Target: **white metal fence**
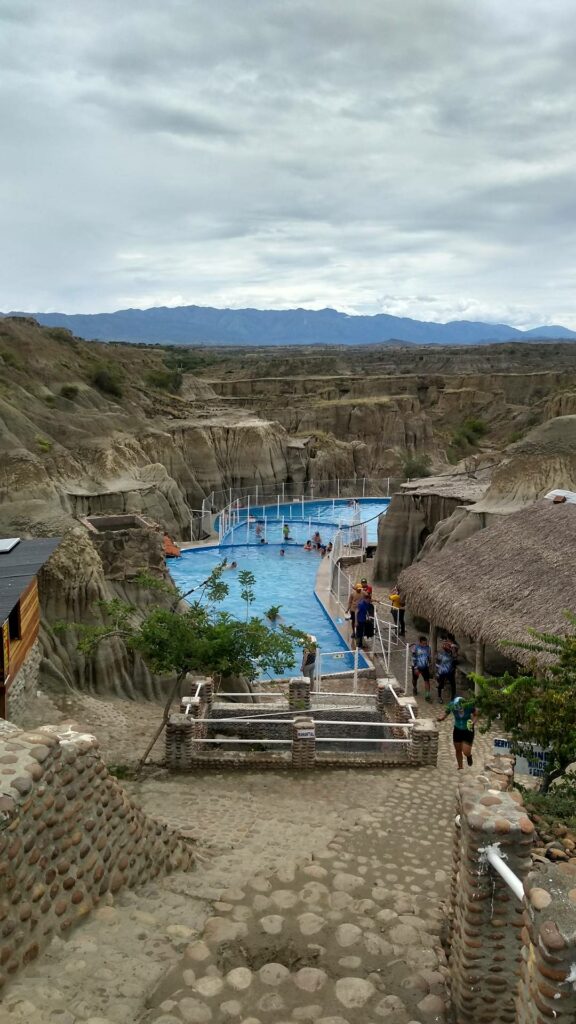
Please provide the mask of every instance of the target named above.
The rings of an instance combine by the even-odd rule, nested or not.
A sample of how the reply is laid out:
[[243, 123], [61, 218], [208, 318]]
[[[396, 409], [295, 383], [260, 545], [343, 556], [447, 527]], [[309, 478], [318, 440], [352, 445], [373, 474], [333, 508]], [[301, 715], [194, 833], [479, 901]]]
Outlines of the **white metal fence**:
[[285, 483], [274, 483], [261, 485], [256, 483], [244, 486], [234, 486], [218, 491], [213, 491], [204, 498], [201, 509], [192, 510], [191, 525], [191, 539], [200, 539], [204, 536], [209, 536], [213, 531], [213, 518], [225, 509], [239, 501], [241, 507], [269, 506], [298, 501], [302, 502], [317, 499], [334, 499], [366, 497], [388, 497], [402, 482], [401, 478], [380, 477], [374, 478], [355, 477], [351, 478], [336, 478]]

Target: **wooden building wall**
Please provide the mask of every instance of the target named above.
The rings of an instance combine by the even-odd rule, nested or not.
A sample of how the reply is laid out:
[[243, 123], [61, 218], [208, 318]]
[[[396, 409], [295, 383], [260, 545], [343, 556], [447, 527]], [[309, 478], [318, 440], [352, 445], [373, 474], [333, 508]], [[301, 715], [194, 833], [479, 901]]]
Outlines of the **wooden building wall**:
[[8, 640], [8, 620], [2, 624], [4, 653], [8, 647], [8, 659], [6, 665], [6, 655], [4, 665], [5, 677], [4, 684], [7, 691], [36, 639], [39, 631], [40, 613], [37, 582], [34, 578], [20, 596], [20, 640]]

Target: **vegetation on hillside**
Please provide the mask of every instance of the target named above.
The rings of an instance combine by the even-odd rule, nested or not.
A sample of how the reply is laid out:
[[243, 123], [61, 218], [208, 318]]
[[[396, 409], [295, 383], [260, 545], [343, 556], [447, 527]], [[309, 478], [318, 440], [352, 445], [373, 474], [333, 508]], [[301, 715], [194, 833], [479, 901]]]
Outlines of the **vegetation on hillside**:
[[103, 393], [115, 397], [122, 397], [123, 392], [120, 369], [117, 367], [100, 366], [93, 371], [90, 377], [90, 382]]

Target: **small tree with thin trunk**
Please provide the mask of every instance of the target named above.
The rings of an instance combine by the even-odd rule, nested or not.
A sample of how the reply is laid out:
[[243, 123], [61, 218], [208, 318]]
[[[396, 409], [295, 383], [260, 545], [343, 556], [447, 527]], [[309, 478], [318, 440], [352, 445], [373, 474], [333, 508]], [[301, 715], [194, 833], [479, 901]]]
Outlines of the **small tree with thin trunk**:
[[[100, 604], [107, 620], [103, 625], [95, 626], [78, 625], [74, 627], [80, 632], [79, 649], [90, 656], [101, 643], [116, 638], [121, 639], [128, 649], [138, 653], [154, 673], [175, 676], [168, 692], [161, 722], [137, 765], [140, 771], [168, 720], [172, 705], [188, 673], [209, 674], [217, 680], [227, 676], [243, 676], [251, 683], [259, 674], [272, 673], [279, 676], [296, 664], [295, 648], [304, 644], [305, 635], [290, 627], [271, 628], [258, 617], [249, 615], [255, 581], [252, 575], [242, 581], [246, 613], [245, 621], [241, 621], [216, 606], [228, 595], [228, 586], [222, 580], [224, 565], [219, 565], [203, 583], [184, 594], [178, 592], [169, 607], [154, 606], [144, 616], [134, 607], [117, 600]], [[174, 596], [174, 588], [146, 574], [138, 579], [141, 585]], [[199, 596], [184, 605], [184, 599], [199, 591]]]
[[565, 774], [567, 766], [576, 760], [576, 615], [566, 612], [566, 618], [573, 631], [560, 636], [530, 630], [535, 642], [512, 645], [548, 657], [538, 663], [535, 658], [530, 672], [515, 677], [508, 673], [496, 678], [473, 676], [479, 688], [476, 704], [487, 728], [498, 720], [499, 724], [509, 735], [514, 753], [530, 757], [532, 743], [549, 751], [549, 759], [541, 790], [546, 792], [551, 782]]

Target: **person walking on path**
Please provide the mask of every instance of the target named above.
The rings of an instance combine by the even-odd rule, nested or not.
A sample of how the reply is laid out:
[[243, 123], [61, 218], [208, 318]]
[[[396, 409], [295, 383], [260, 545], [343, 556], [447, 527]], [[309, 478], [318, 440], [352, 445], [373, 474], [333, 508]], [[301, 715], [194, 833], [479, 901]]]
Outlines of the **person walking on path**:
[[405, 602], [399, 591], [398, 587], [396, 584], [389, 595], [391, 603], [391, 615], [400, 637], [405, 636]]
[[458, 769], [463, 770], [463, 756], [469, 766], [473, 766], [472, 748], [477, 720], [477, 712], [473, 699], [466, 700], [462, 697], [458, 696], [446, 706], [445, 710], [438, 716], [438, 721], [442, 721], [451, 713], [454, 717], [453, 740]]
[[424, 682], [425, 700], [431, 701], [430, 686], [430, 673], [431, 649], [426, 636], [420, 636], [418, 642], [412, 645], [411, 650], [413, 695], [417, 696], [417, 687], [418, 679], [422, 678]]
[[443, 704], [443, 689], [447, 683], [450, 687], [450, 700], [454, 701], [456, 694], [456, 669], [458, 650], [458, 646], [453, 642], [448, 639], [445, 639], [438, 650], [436, 660], [435, 670], [438, 698], [439, 702]]
[[345, 615], [349, 615], [351, 624], [351, 638], [356, 639], [356, 610], [362, 596], [362, 588], [360, 584], [355, 584], [350, 593]]
[[301, 674], [311, 681], [313, 680], [315, 672], [317, 644], [315, 636], [308, 635], [307, 642], [304, 648], [301, 666]]
[[363, 640], [373, 637], [374, 607], [367, 589], [362, 589], [360, 599], [356, 607], [356, 645], [359, 650], [363, 650]]

